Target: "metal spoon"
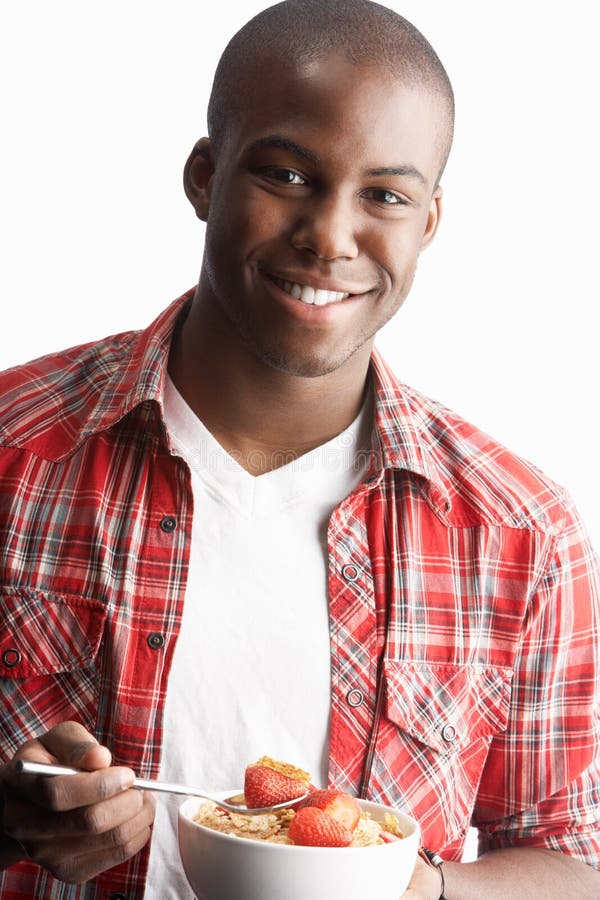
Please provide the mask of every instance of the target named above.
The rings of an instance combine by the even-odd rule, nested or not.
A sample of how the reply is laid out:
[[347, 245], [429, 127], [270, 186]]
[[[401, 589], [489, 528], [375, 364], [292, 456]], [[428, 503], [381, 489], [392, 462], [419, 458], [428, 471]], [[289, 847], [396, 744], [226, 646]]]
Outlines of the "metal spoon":
[[[258, 808], [248, 808], [241, 801], [243, 795], [239, 795], [240, 803], [237, 797], [231, 797], [226, 800], [219, 799], [198, 788], [175, 783], [135, 778], [131, 787], [138, 789], [184, 795], [197, 797], [212, 801], [218, 806], [229, 811], [250, 816], [264, 814], [288, 807], [300, 801], [308, 794], [308, 790], [302, 795], [291, 800], [271, 806]], [[15, 767], [17, 772], [25, 774], [36, 774], [45, 776], [68, 775], [80, 774], [85, 771], [69, 767], [32, 762], [24, 760], [16, 760]]]

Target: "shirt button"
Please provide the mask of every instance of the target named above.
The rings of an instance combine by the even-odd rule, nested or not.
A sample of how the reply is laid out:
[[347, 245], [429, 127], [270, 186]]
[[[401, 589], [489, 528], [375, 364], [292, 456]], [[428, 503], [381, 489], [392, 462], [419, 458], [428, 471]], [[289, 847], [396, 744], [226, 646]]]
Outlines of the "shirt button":
[[171, 516], [166, 516], [162, 518], [160, 524], [160, 528], [166, 533], [170, 533], [174, 532], [177, 526], [177, 521], [175, 517]]
[[165, 639], [164, 635], [158, 632], [153, 632], [148, 636], [147, 641], [150, 648], [156, 650], [164, 647]]
[[346, 696], [346, 700], [347, 704], [351, 707], [357, 707], [361, 706], [364, 701], [364, 694], [358, 689], [351, 689]]
[[344, 579], [349, 582], [355, 582], [359, 577], [359, 572], [358, 568], [354, 565], [349, 564], [343, 567], [341, 571]]
[[2, 657], [2, 661], [6, 667], [11, 668], [16, 666], [22, 661], [22, 656], [19, 650], [15, 648], [8, 648], [3, 652]]
[[441, 730], [441, 736], [443, 740], [447, 743], [453, 743], [456, 737], [456, 730], [454, 726], [450, 724], [446, 724]]

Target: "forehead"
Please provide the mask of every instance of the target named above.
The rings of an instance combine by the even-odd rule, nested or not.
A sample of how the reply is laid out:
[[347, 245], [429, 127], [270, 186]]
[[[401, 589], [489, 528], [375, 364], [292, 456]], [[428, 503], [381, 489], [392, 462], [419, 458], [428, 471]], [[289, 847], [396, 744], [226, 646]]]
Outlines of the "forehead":
[[407, 162], [429, 173], [438, 173], [444, 124], [444, 109], [440, 98], [425, 87], [409, 83], [382, 65], [352, 63], [340, 54], [331, 54], [308, 62], [297, 62], [266, 57], [248, 76], [230, 133], [235, 150], [242, 152], [249, 143], [270, 134], [279, 134], [305, 146], [321, 159], [352, 158], [370, 168]]

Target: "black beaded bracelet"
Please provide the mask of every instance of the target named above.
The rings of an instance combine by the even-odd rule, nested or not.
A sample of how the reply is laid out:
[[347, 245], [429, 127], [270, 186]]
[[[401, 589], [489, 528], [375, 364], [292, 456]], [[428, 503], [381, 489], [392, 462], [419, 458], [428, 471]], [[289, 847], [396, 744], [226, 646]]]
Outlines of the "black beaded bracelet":
[[423, 847], [420, 847], [419, 854], [428, 864], [437, 869], [441, 879], [441, 892], [439, 900], [446, 900], [445, 895], [445, 880], [442, 866], [443, 862], [442, 858], [436, 853]]

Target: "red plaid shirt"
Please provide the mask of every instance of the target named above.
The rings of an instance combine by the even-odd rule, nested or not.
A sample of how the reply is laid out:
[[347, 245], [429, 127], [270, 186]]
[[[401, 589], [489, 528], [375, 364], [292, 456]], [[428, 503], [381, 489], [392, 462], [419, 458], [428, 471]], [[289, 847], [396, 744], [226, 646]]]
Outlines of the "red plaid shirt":
[[[370, 369], [376, 398], [371, 475], [333, 512], [329, 530], [332, 685], [330, 780], [344, 790], [406, 808], [421, 822], [424, 844], [458, 860], [469, 825], [478, 826], [483, 848], [523, 845], [559, 849], [598, 867], [600, 852], [599, 601], [597, 561], [566, 495], [537, 471], [447, 410], [397, 382], [376, 353]], [[113, 750], [115, 759], [148, 778], [158, 775], [167, 678], [182, 614], [190, 546], [192, 495], [187, 465], [171, 451], [162, 418], [161, 393], [173, 327], [189, 293], [166, 310], [147, 331], [121, 335], [34, 361], [0, 375], [0, 569], [2, 705], [0, 751], [6, 761], [22, 743], [66, 719], [77, 719]], [[35, 865], [24, 862], [0, 875], [0, 896], [6, 900], [142, 897], [148, 850], [81, 887], [61, 884]]]

